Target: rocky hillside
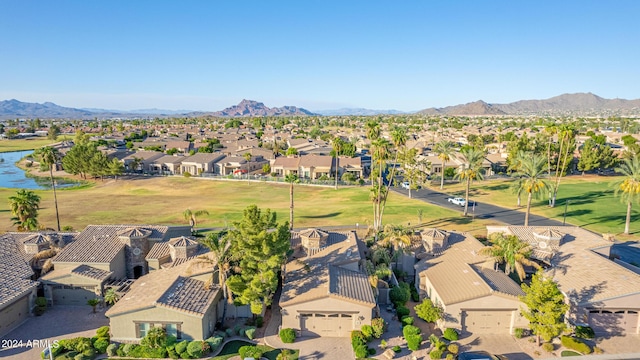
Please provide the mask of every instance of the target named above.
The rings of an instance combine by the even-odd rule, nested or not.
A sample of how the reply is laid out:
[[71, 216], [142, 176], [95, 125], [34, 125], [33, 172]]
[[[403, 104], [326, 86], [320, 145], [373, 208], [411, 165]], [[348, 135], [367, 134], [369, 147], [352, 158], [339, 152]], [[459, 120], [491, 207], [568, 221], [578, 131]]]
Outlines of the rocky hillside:
[[221, 117], [238, 117], [271, 116], [290, 116], [315, 115], [315, 114], [305, 109], [292, 106], [287, 106], [270, 108], [264, 105], [263, 103], [251, 100], [242, 100], [239, 104], [227, 108], [221, 111], [214, 112], [210, 115]]
[[15, 118], [72, 118], [76, 119], [81, 118], [91, 118], [95, 115], [92, 112], [73, 108], [63, 107], [50, 102], [46, 102], [42, 104], [38, 103], [28, 103], [12, 99], [10, 100], [0, 101], [0, 118], [8, 119]]

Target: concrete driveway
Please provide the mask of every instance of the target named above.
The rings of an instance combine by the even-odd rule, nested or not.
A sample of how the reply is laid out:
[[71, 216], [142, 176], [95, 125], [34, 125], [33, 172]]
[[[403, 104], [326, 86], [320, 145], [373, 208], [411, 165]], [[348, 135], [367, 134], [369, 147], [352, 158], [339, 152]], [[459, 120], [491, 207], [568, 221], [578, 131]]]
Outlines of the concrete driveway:
[[40, 354], [48, 342], [52, 343], [56, 340], [67, 339], [77, 337], [93, 337], [98, 328], [109, 324], [108, 318], [104, 317], [104, 309], [98, 310], [94, 315], [90, 306], [57, 306], [49, 309], [41, 316], [29, 318], [26, 322], [0, 340], [0, 344], [7, 345], [9, 339], [12, 344], [22, 342], [22, 346], [15, 348], [0, 348], [0, 358], [9, 358], [13, 360], [29, 360], [40, 359]]

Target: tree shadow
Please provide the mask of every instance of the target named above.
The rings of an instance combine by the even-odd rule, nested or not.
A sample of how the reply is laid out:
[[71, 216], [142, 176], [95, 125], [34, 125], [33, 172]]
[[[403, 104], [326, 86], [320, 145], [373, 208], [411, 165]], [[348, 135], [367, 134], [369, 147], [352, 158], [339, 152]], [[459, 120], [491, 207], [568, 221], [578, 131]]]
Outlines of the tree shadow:
[[498, 185], [494, 185], [486, 187], [487, 190], [493, 191], [504, 190], [509, 188], [509, 185], [507, 184], [500, 184]]
[[325, 354], [317, 350], [312, 353], [308, 355], [301, 356], [297, 359], [302, 360], [312, 360], [321, 359], [325, 357]]
[[342, 214], [341, 212], [332, 212], [334, 213], [330, 213], [318, 215], [314, 215], [300, 216], [300, 218], [312, 219], [316, 219], [329, 218], [336, 217]]

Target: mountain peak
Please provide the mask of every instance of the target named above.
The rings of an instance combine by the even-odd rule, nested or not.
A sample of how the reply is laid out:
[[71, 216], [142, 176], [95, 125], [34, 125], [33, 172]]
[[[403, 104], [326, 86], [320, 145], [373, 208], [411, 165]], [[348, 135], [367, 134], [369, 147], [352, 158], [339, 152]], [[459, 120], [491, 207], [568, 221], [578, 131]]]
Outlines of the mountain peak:
[[252, 100], [243, 99], [239, 104], [227, 108], [221, 111], [214, 112], [212, 115], [220, 117], [242, 117], [265, 116], [287, 116], [310, 115], [316, 115], [305, 109], [299, 108], [292, 106], [288, 106], [269, 108], [264, 103]]

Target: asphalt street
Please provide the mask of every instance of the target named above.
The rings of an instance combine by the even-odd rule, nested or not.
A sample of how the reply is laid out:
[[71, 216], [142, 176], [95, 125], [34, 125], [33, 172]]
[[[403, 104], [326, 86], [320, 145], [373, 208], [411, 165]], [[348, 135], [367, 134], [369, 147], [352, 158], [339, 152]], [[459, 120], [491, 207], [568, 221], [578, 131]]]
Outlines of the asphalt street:
[[[484, 219], [496, 221], [511, 225], [524, 225], [524, 221], [525, 213], [523, 207], [522, 211], [497, 206], [480, 202], [476, 202], [475, 208], [469, 207], [469, 216], [473, 216], [477, 219]], [[412, 198], [421, 200], [436, 205], [458, 211], [462, 213], [465, 207], [463, 207], [449, 203], [446, 199], [454, 196], [426, 188], [417, 190], [412, 190]], [[534, 226], [563, 226], [562, 221], [555, 220], [532, 214], [530, 214], [529, 225]], [[409, 190], [398, 188], [392, 188], [393, 191], [408, 197]]]

